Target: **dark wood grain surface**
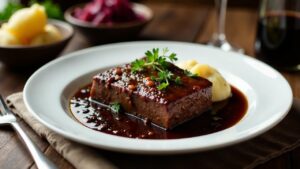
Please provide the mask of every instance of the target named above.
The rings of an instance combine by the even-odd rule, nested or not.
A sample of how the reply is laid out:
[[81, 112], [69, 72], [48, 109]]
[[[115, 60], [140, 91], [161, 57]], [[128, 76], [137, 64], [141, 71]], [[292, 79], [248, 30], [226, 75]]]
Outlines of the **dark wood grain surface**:
[[[141, 34], [140, 39], [174, 40], [201, 43], [207, 42], [213, 33], [215, 22], [215, 15], [213, 6], [201, 4], [185, 4], [165, 2], [161, 3], [148, 1], [147, 5], [153, 9], [155, 15], [154, 19]], [[248, 55], [254, 56], [254, 50], [253, 46], [255, 38], [257, 17], [257, 10], [253, 8], [232, 7], [228, 9], [226, 31], [229, 41], [245, 49]], [[0, 127], [0, 169], [19, 169], [36, 168], [28, 152], [18, 138], [15, 132], [9, 127]], [[25, 83], [28, 78], [32, 73], [32, 71], [15, 72], [7, 69], [2, 64], [0, 67], [0, 92], [3, 96], [7, 96], [15, 92], [22, 91]], [[296, 169], [300, 168], [300, 148], [299, 148], [257, 167], [259, 169]], [[44, 140], [39, 137], [22, 121], [22, 126], [47, 156], [57, 164], [59, 168], [68, 169], [74, 168], [65, 160]], [[77, 34], [62, 54], [69, 53], [73, 51], [85, 48], [90, 46], [86, 39], [81, 34]], [[300, 77], [298, 73], [292, 73], [282, 72], [289, 82], [293, 89], [294, 97], [300, 98]]]

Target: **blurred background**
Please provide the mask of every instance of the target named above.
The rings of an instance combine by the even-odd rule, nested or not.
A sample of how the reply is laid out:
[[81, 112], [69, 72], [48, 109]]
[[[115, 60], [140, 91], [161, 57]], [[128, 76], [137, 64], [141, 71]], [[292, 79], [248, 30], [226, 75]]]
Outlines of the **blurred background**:
[[[91, 0], [0, 0], [0, 21], [6, 22], [12, 13], [26, 6], [29, 6], [34, 3], [37, 2], [44, 6], [48, 17], [52, 19], [64, 20], [67, 24], [70, 23], [75, 29], [76, 35], [73, 41], [82, 42], [81, 45], [72, 45], [72, 49], [68, 48], [63, 52], [66, 53], [75, 49], [84, 48], [92, 45], [132, 40], [165, 40], [188, 41], [193, 41], [197, 35], [201, 36], [199, 43], [209, 43], [217, 27], [216, 25], [217, 17], [214, 9], [217, 1], [213, 0], [129, 0], [132, 1], [147, 5], [155, 11], [154, 16], [160, 16], [137, 25], [122, 29], [112, 29], [106, 28], [100, 29], [93, 26], [86, 26], [85, 23], [79, 22], [69, 17], [64, 17], [64, 13], [70, 13], [71, 17], [73, 11], [66, 10], [71, 8], [71, 10], [74, 6], [93, 1]], [[255, 24], [257, 16], [260, 0], [228, 0], [228, 7], [234, 10], [228, 14], [228, 23], [226, 27], [232, 27], [226, 32], [233, 36], [228, 37], [229, 41], [237, 44], [238, 39], [242, 36], [250, 33], [245, 33], [245, 29], [239, 29], [235, 26], [233, 26], [235, 21], [240, 25], [250, 28], [249, 30], [254, 31], [256, 30]], [[254, 33], [248, 36], [249, 41], [247, 45], [240, 42], [237, 46], [244, 49], [247, 54], [253, 55], [253, 49]], [[249, 18], [250, 14], [251, 23], [244, 23], [243, 17]], [[172, 35], [172, 32], [176, 32], [180, 32], [176, 37]], [[191, 16], [196, 16], [193, 18], [187, 18], [186, 15]], [[141, 31], [138, 37], [134, 39], [134, 38]], [[192, 24], [190, 29], [188, 24]], [[234, 16], [239, 16], [236, 18], [232, 17]], [[147, 23], [147, 27], [143, 28]], [[160, 14], [161, 11], [165, 14]]]
[[[164, 2], [183, 3], [198, 3], [205, 4], [214, 5], [214, 0], [131, 0], [134, 2], [145, 2], [149, 1], [153, 2], [157, 1], [158, 2]], [[228, 3], [229, 6], [241, 6], [254, 8], [259, 6], [258, 5], [260, 1], [258, 0], [229, 0]], [[53, 2], [55, 2], [61, 5], [62, 8], [65, 9], [70, 6], [75, 4], [84, 2], [88, 2], [91, 0], [53, 0]], [[15, 0], [1, 0], [0, 3], [0, 8], [4, 6], [8, 1], [17, 1]], [[22, 0], [20, 1], [24, 4], [27, 4], [30, 0]]]

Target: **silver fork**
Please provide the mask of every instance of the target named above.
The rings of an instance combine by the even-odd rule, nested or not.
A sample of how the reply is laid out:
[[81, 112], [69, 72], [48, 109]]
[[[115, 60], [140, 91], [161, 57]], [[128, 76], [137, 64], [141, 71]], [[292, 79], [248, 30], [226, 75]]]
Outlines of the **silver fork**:
[[0, 125], [7, 124], [11, 125], [22, 139], [34, 160], [36, 164], [39, 169], [57, 169], [56, 165], [47, 158], [31, 140], [20, 126], [17, 121], [17, 119], [16, 117], [7, 106], [1, 95], [0, 96]]

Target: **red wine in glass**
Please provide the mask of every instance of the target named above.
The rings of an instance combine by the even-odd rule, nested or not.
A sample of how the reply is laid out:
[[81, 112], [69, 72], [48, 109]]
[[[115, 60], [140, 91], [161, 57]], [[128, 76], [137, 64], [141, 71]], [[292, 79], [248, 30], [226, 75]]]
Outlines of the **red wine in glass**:
[[260, 19], [258, 23], [257, 34], [255, 46], [256, 50], [256, 54], [258, 58], [280, 69], [287, 70], [300, 70], [300, 12], [292, 11], [268, 11], [265, 16]]

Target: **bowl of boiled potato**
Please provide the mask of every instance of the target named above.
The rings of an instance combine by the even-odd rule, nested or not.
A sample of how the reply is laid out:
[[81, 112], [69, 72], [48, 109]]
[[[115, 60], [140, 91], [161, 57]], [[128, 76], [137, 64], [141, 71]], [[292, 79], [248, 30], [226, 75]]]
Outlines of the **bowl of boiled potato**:
[[15, 69], [22, 68], [36, 68], [44, 64], [57, 57], [60, 53], [65, 47], [73, 36], [74, 32], [72, 26], [65, 22], [57, 20], [48, 19], [45, 11], [44, 7], [37, 4], [35, 4], [28, 8], [24, 8], [14, 13], [6, 23], [1, 23], [0, 34], [0, 60], [5, 66], [10, 67]]

